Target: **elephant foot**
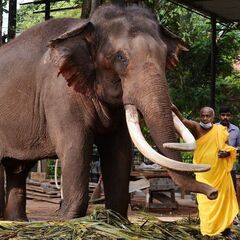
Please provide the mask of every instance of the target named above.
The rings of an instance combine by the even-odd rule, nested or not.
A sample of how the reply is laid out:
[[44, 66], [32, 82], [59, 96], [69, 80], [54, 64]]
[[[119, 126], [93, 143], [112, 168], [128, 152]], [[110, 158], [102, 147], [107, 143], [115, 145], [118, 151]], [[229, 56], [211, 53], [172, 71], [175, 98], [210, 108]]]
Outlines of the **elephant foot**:
[[74, 211], [67, 209], [60, 208], [58, 214], [58, 218], [63, 219], [61, 220], [66, 220], [82, 217], [86, 216], [86, 211]]
[[76, 205], [72, 204], [67, 204], [65, 200], [62, 200], [59, 211], [58, 212], [58, 218], [65, 220], [77, 218], [86, 216], [87, 210], [88, 204], [87, 206], [86, 202], [79, 204], [80, 200]]
[[6, 221], [15, 221], [24, 222], [28, 222], [29, 220], [26, 215], [23, 215], [19, 216], [21, 215], [7, 214], [5, 212], [3, 219]]
[[59, 211], [58, 218], [62, 219], [63, 220], [67, 220], [77, 218], [86, 216], [86, 213], [82, 214], [81, 214], [74, 212], [63, 212]]
[[29, 220], [26, 216], [25, 218], [4, 218], [3, 221], [11, 221], [24, 222], [29, 222]]

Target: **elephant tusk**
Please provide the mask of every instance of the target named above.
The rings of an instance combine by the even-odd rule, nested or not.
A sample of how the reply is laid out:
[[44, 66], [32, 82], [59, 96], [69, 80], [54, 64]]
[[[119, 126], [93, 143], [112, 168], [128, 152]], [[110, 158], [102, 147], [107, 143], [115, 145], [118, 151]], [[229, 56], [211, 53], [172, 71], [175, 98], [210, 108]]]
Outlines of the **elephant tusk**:
[[153, 149], [147, 142], [143, 136], [139, 125], [138, 114], [136, 107], [133, 105], [125, 105], [126, 119], [129, 132], [132, 140], [135, 145], [142, 154], [147, 158], [153, 162], [158, 164], [165, 168], [177, 171], [190, 172], [204, 172], [209, 170], [210, 169], [210, 165], [204, 164], [192, 164], [184, 163], [170, 159], [160, 154]]
[[172, 112], [174, 125], [176, 130], [182, 138], [185, 143], [164, 143], [163, 146], [165, 148], [184, 151], [194, 151], [196, 147], [195, 139], [191, 133], [185, 126], [181, 121], [176, 115], [176, 114]]

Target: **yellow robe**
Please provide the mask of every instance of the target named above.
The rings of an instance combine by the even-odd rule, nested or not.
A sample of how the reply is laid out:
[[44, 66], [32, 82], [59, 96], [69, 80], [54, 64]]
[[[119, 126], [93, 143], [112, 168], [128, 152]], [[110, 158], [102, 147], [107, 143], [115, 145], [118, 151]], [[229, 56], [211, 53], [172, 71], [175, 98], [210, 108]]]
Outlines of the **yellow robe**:
[[[201, 137], [196, 141], [197, 145], [194, 155], [193, 163], [205, 163], [211, 165], [211, 170], [203, 173], [196, 173], [196, 179], [199, 181], [210, 185], [218, 190], [218, 197], [214, 200], [209, 200], [204, 194], [197, 194], [198, 207], [199, 211], [201, 234], [210, 236], [219, 234], [227, 228], [230, 227], [235, 217], [239, 213], [239, 208], [230, 172], [236, 157], [236, 150], [232, 147], [226, 144], [229, 135], [225, 127], [221, 125], [214, 125], [212, 129], [206, 134]], [[230, 151], [231, 155], [226, 158], [218, 158], [218, 150]]]

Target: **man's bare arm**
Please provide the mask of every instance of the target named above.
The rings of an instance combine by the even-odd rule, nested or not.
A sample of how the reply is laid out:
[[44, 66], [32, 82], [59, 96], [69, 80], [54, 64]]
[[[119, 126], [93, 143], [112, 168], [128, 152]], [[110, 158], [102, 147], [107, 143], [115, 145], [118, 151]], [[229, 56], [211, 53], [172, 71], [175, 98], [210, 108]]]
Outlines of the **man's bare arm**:
[[198, 123], [194, 121], [186, 119], [174, 104], [172, 104], [171, 109], [183, 123], [186, 127], [195, 132], [197, 129]]

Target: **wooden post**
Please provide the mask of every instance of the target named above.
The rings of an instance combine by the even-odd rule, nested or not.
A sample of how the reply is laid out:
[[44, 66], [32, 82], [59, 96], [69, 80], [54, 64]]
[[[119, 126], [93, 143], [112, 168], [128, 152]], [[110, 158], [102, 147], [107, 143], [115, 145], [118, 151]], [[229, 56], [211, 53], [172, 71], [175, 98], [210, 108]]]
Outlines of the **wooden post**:
[[45, 20], [49, 20], [50, 18], [50, 0], [45, 0]]
[[8, 24], [8, 41], [9, 41], [14, 38], [15, 38], [16, 32], [16, 21], [17, 5], [17, 0], [9, 0], [9, 7]]

